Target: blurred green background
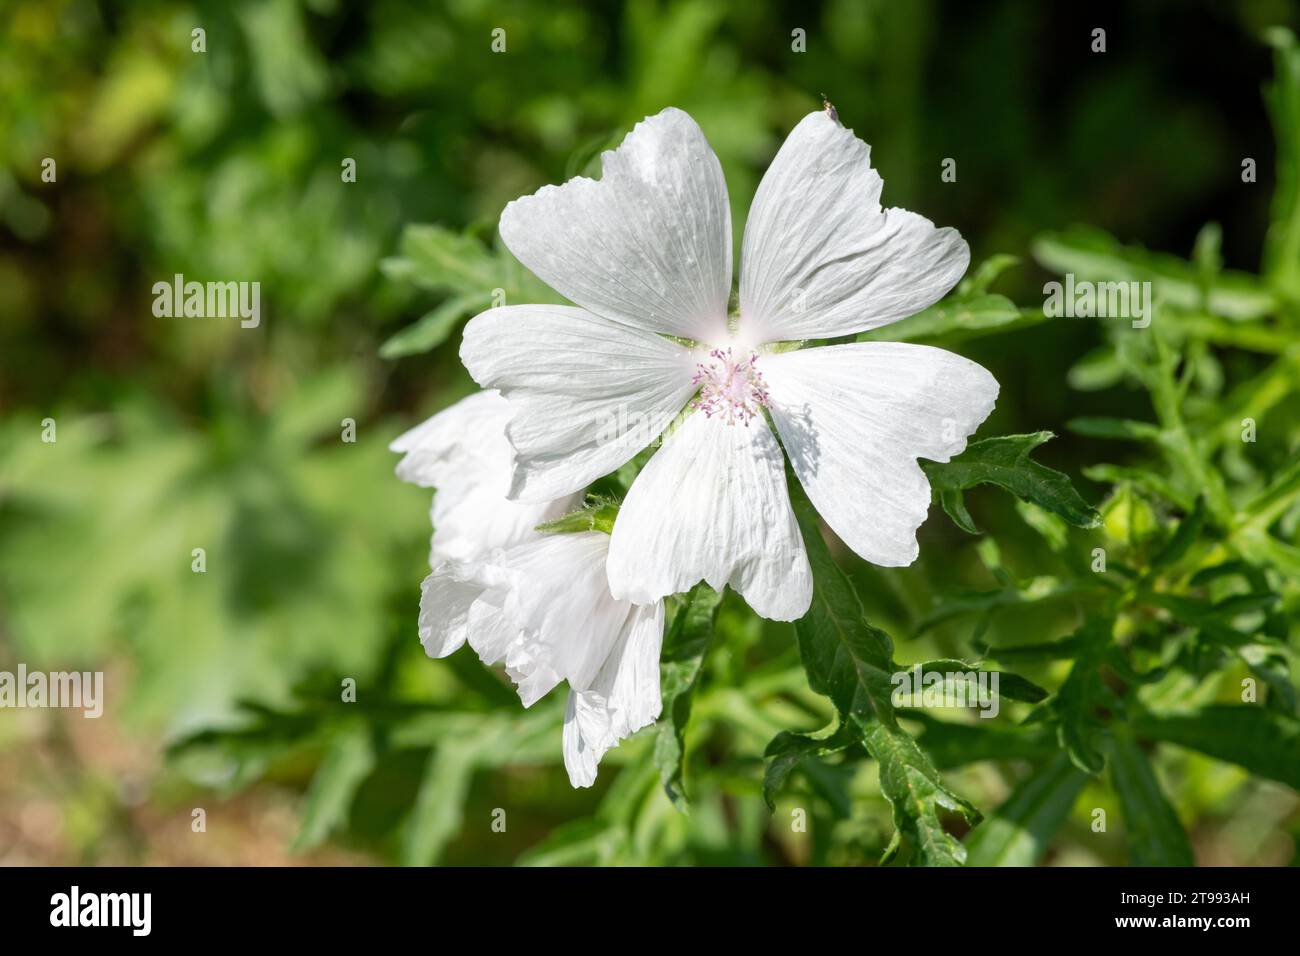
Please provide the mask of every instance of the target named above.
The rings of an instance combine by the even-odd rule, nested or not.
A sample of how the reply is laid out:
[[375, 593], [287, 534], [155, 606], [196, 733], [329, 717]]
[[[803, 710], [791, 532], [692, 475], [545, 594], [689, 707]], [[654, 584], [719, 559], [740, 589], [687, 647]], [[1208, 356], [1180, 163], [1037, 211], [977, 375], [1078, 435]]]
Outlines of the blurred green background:
[[[477, 292], [531, 286], [491, 245], [497, 215], [509, 199], [585, 171], [640, 118], [672, 104], [694, 115], [722, 160], [738, 232], [757, 181], [787, 131], [826, 94], [873, 151], [887, 201], [962, 230], [977, 262], [1004, 252], [1026, 260], [998, 280], [998, 292], [1032, 308], [1048, 275], [1028, 258], [1034, 236], [1084, 221], [1130, 242], [1187, 256], [1204, 222], [1221, 224], [1225, 265], [1253, 271], [1261, 256], [1275, 181], [1273, 136], [1260, 92], [1273, 70], [1263, 28], [1298, 24], [1295, 6], [1282, 1], [1086, 5], [1018, 2], [610, 2], [257, 0], [207, 3], [2, 0], [0, 21], [0, 668], [105, 669], [107, 713], [97, 722], [58, 712], [0, 712], [0, 863], [447, 862], [871, 862], [890, 838], [889, 813], [865, 770], [831, 767], [824, 794], [853, 793], [804, 835], [773, 823], [757, 794], [763, 745], [780, 728], [814, 726], [788, 626], [760, 627], [729, 602], [697, 714], [696, 812], [683, 818], [645, 780], [645, 735], [609, 755], [595, 791], [571, 791], [559, 761], [559, 700], [522, 713], [505, 686], [464, 651], [448, 662], [427, 661], [415, 636], [418, 585], [427, 565], [428, 493], [397, 482], [387, 441], [473, 387], [457, 360], [458, 325]], [[982, 434], [1056, 430], [1075, 415], [1144, 415], [1132, 390], [1075, 391], [1066, 375], [1103, 338], [1097, 323], [1060, 320], [960, 346], [1003, 383], [998, 408]], [[1163, 768], [1203, 864], [1293, 863], [1300, 824], [1294, 792], [1188, 755]], [[934, 510], [922, 534], [922, 562], [902, 572], [855, 569], [869, 613], [903, 636], [939, 589], [986, 583], [972, 542]], [[151, 286], [178, 273], [189, 279], [261, 282], [262, 327], [247, 331], [232, 320], [154, 317]], [[1122, 863], [1122, 839], [1089, 831], [1087, 809], [1112, 799], [1101, 791], [1084, 798], [1049, 863]], [[1078, 478], [1082, 466], [1118, 452], [1072, 435], [1043, 450], [1095, 503], [1102, 489]], [[1004, 800], [1017, 769], [984, 762], [962, 770], [955, 785], [982, 807]], [[1005, 501], [973, 496], [971, 510], [1014, 553], [1022, 529]], [[1038, 608], [997, 621], [1008, 634], [1044, 639], [1060, 632], [1060, 610]], [[358, 681], [358, 704], [343, 717], [329, 705], [344, 677]], [[1241, 182], [1242, 157], [1258, 159], [1258, 182]], [[1092, 28], [1107, 29], [1107, 52], [1090, 52]], [[191, 549], [205, 548], [207, 573], [191, 573]], [[943, 159], [957, 160], [957, 182], [940, 181]], [[490, 829], [494, 808], [509, 812], [505, 834]], [[207, 810], [207, 832], [192, 832], [193, 808]], [[56, 421], [57, 443], [40, 441], [45, 418]], [[791, 51], [794, 29], [806, 30], [806, 53]], [[206, 52], [191, 51], [193, 28], [205, 30]], [[344, 419], [356, 421], [356, 443], [341, 441]], [[490, 50], [495, 28], [505, 29], [506, 52]], [[356, 182], [341, 180], [344, 159], [355, 159]], [[418, 222], [450, 230], [406, 234]], [[941, 628], [926, 645], [946, 652]]]

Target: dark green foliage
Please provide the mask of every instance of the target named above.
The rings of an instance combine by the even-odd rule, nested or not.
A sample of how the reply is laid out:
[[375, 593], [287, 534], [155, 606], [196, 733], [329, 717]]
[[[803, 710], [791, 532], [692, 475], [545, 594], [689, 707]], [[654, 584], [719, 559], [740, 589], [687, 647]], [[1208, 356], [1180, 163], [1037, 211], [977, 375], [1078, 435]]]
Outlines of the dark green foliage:
[[[138, 817], [175, 831], [170, 809], [203, 803], [224, 830], [246, 801], [296, 799], [296, 851], [327, 854], [333, 845], [395, 864], [956, 864], [1296, 862], [1300, 705], [1296, 679], [1300, 560], [1300, 48], [1287, 27], [1259, 31], [1250, 8], [1116, 11], [1106, 58], [1077, 54], [1048, 4], [971, 15], [962, 3], [825, 4], [807, 11], [808, 55], [794, 54], [778, 7], [691, 0], [609, 4], [64, 3], [13, 0], [0, 18], [0, 667], [102, 667], [110, 674], [104, 737], [67, 759], [67, 739], [0, 719], [2, 756], [25, 771], [0, 785], [0, 803], [47, 796], [65, 825], [66, 862], [110, 862], [119, 821], [137, 813], [106, 754], [152, 752], [176, 739]], [[430, 662], [415, 635], [420, 579], [427, 571], [429, 492], [396, 481], [388, 440], [475, 388], [456, 358], [463, 322], [493, 305], [560, 301], [494, 235], [503, 204], [548, 183], [599, 172], [599, 156], [644, 116], [673, 104], [698, 118], [727, 173], [737, 253], [750, 197], [783, 137], [826, 89], [885, 177], [884, 201], [961, 228], [976, 258], [959, 287], [923, 312], [857, 337], [949, 348], [987, 366], [1003, 386], [995, 413], [952, 462], [920, 462], [935, 496], [912, 568], [871, 568], [825, 533], [791, 479], [817, 588], [811, 612], [794, 626], [758, 621], [735, 595], [699, 586], [667, 604], [660, 722], [608, 753], [592, 790], [573, 791], [561, 765], [563, 688], [525, 712], [510, 682], [466, 650]], [[150, 287], [180, 271], [191, 279], [259, 280], [266, 317], [260, 330], [151, 314]], [[1153, 323], [1047, 317], [1042, 282], [1070, 273], [1075, 281], [1151, 283]], [[894, 699], [894, 677], [918, 664], [926, 671], [998, 675], [997, 713]], [[598, 496], [544, 532], [606, 531], [649, 449], [592, 489]], [[1242, 152], [1265, 141], [1264, 111], [1246, 108], [1262, 82], [1277, 152], [1256, 150], [1257, 181], [1241, 180]], [[958, 182], [938, 180], [938, 157], [960, 157]], [[207, 26], [207, 54], [189, 51], [194, 20]], [[507, 56], [488, 48], [495, 27], [508, 31]], [[41, 180], [43, 158], [58, 158], [58, 182]], [[45, 417], [58, 420], [58, 442], [40, 440]], [[357, 160], [356, 182], [339, 178], [344, 157]], [[206, 548], [206, 571], [190, 571], [194, 547]]]

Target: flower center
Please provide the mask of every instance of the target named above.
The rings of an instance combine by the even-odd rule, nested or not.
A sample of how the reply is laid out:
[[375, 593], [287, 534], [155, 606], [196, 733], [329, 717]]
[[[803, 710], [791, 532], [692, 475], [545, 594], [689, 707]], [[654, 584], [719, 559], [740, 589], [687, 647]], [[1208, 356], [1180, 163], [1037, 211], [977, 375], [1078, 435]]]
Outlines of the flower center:
[[770, 402], [766, 384], [756, 365], [758, 355], [754, 351], [740, 359], [735, 358], [730, 347], [725, 350], [715, 349], [710, 352], [708, 361], [699, 363], [693, 381], [701, 387], [698, 396], [692, 404], [710, 418], [717, 416], [731, 426], [739, 421], [746, 426]]

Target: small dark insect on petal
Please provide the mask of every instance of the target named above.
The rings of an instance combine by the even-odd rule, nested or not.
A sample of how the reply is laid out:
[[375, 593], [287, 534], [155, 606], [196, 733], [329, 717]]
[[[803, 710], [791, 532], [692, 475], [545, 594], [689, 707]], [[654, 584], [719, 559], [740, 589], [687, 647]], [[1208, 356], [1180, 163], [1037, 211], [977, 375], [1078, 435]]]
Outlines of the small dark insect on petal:
[[828, 99], [824, 93], [821, 94], [824, 110], [830, 118], [838, 124], [840, 122], [837, 111], [833, 105]]

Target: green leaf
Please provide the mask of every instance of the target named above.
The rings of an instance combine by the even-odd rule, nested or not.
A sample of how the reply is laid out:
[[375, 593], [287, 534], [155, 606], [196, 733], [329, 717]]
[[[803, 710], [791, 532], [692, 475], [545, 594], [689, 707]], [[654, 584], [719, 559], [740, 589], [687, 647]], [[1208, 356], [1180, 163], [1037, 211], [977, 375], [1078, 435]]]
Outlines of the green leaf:
[[985, 760], [1038, 759], [1049, 757], [1059, 752], [1055, 737], [1046, 727], [1018, 726], [1010, 729], [992, 726], [990, 721], [981, 720], [960, 723], [939, 719], [923, 710], [899, 710], [900, 717], [921, 723], [925, 728], [918, 741], [938, 769], [946, 770]]
[[1267, 578], [1257, 569], [1244, 560], [1230, 560], [1200, 568], [1189, 580], [1190, 587], [1199, 587], [1224, 578], [1238, 577], [1252, 586], [1266, 586]]
[[1217, 222], [1209, 222], [1204, 225], [1198, 233], [1194, 243], [1192, 261], [1202, 277], [1203, 285], [1207, 288], [1211, 286], [1223, 267], [1222, 244], [1222, 228]]
[[1097, 348], [1087, 353], [1073, 365], [1067, 374], [1067, 382], [1073, 388], [1080, 391], [1098, 391], [1118, 385], [1123, 379], [1125, 372], [1124, 367], [1117, 357], [1114, 347], [1108, 344]]
[[944, 829], [939, 811], [945, 809], [961, 813], [971, 825], [979, 822], [978, 810], [943, 786], [933, 763], [897, 721], [892, 703], [893, 645], [887, 634], [867, 621], [858, 595], [847, 575], [835, 563], [821, 535], [814, 509], [797, 483], [791, 481], [791, 497], [812, 568], [814, 585], [810, 610], [794, 627], [809, 687], [832, 700], [842, 723], [854, 727], [871, 755], [880, 765], [881, 790], [890, 802], [898, 835], [885, 857], [892, 858], [903, 839], [914, 847], [916, 860], [924, 865], [961, 865], [965, 854], [963, 846]]
[[543, 841], [523, 853], [517, 860], [517, 865], [528, 866], [591, 865], [610, 866], [644, 863], [633, 843], [632, 833], [642, 821], [641, 814], [657, 788], [659, 774], [652, 762], [642, 760], [628, 764], [614, 777], [593, 818], [577, 820], [553, 830]]
[[407, 866], [429, 866], [437, 863], [444, 848], [461, 828], [464, 804], [475, 767], [475, 758], [479, 743], [478, 739], [448, 735], [441, 739], [429, 758], [411, 814], [403, 834], [401, 863]]
[[1200, 537], [1205, 527], [1207, 515], [1203, 498], [1198, 497], [1195, 508], [1180, 521], [1176, 530], [1169, 540], [1152, 559], [1152, 567], [1159, 568], [1174, 564], [1183, 558]]
[[374, 767], [375, 757], [368, 727], [358, 723], [342, 730], [331, 740], [325, 756], [312, 779], [303, 807], [301, 826], [293, 848], [299, 851], [315, 848], [346, 820], [349, 809], [359, 787]]
[[1047, 705], [1054, 714], [1058, 723], [1058, 737], [1060, 744], [1078, 768], [1090, 774], [1099, 773], [1104, 767], [1104, 757], [1097, 746], [1100, 724], [1097, 712], [1106, 692], [1098, 670], [1110, 643], [1112, 624], [1104, 619], [1091, 619], [1077, 632], [1079, 652], [1067, 678]]
[[958, 528], [972, 535], [980, 534], [979, 528], [975, 524], [965, 505], [963, 496], [961, 491], [956, 489], [946, 489], [939, 492], [939, 500], [942, 508]]
[[1065, 580], [1050, 576], [1042, 576], [1013, 583], [1001, 588], [976, 591], [961, 591], [943, 595], [931, 610], [919, 620], [912, 634], [918, 636], [939, 625], [966, 614], [991, 612], [1002, 608], [1053, 601], [1097, 592], [1097, 584], [1089, 581]]
[[1300, 58], [1300, 48], [1293, 33], [1285, 28], [1275, 27], [1265, 32], [1265, 39], [1274, 47], [1274, 81], [1266, 90], [1265, 98], [1274, 129], [1277, 151], [1275, 165], [1276, 183], [1271, 212], [1271, 223], [1266, 239], [1262, 268], [1273, 284], [1292, 299], [1300, 298], [1300, 172]]
[[939, 813], [940, 808], [960, 814], [971, 826], [980, 823], [981, 815], [971, 804], [956, 795], [942, 784], [937, 769], [909, 734], [897, 725], [890, 726], [868, 717], [856, 717], [867, 750], [878, 763], [881, 790], [892, 806], [894, 824], [899, 834], [913, 843], [923, 864], [930, 866], [962, 866], [966, 860], [966, 848], [944, 828]]
[[1077, 434], [1097, 438], [1146, 442], [1158, 442], [1161, 437], [1161, 429], [1152, 423], [1126, 419], [1102, 417], [1078, 417], [1067, 421], [1067, 427]]
[[1059, 742], [1075, 765], [1089, 774], [1098, 774], [1104, 769], [1105, 761], [1096, 744], [1096, 725], [1082, 704], [1086, 699], [1087, 691], [1081, 688], [1091, 687], [1092, 681], [1086, 677], [1062, 685], [1060, 701], [1062, 709], [1062, 718], [1058, 726]]
[[1236, 649], [1236, 655], [1247, 664], [1255, 675], [1266, 683], [1270, 692], [1265, 705], [1294, 716], [1300, 708], [1300, 696], [1291, 676], [1291, 664], [1285, 653], [1275, 647], [1264, 644], [1247, 644]]
[[1027, 525], [1040, 534], [1054, 552], [1063, 552], [1068, 547], [1069, 526], [1057, 516], [1028, 501], [1018, 499], [1015, 503], [1017, 513]]
[[1029, 456], [1032, 451], [1053, 437], [1049, 431], [1029, 434], [997, 437], [974, 442], [957, 458], [947, 463], [922, 461], [921, 465], [941, 500], [946, 492], [960, 492], [981, 484], [993, 484], [1056, 515], [1075, 527], [1088, 528], [1098, 526], [1100, 519], [1098, 513], [1081, 499], [1067, 476], [1033, 461]]
[[327, 433], [335, 431], [342, 418], [355, 412], [364, 395], [363, 386], [345, 369], [338, 367], [307, 377], [277, 407], [275, 415], [266, 419], [267, 439], [278, 449], [285, 452], [300, 453]]
[[1292, 580], [1300, 580], [1300, 548], [1278, 540], [1259, 527], [1248, 523], [1236, 532], [1232, 539], [1241, 554], [1253, 563], [1260, 565], [1271, 565], [1285, 578]]
[[535, 530], [544, 533], [576, 533], [594, 531], [611, 534], [619, 509], [619, 502], [603, 496], [590, 495], [583, 507], [550, 521], [537, 525]]
[[1116, 733], [1111, 743], [1110, 776], [1119, 796], [1125, 823], [1129, 866], [1163, 866], [1186, 867], [1196, 865], [1187, 835], [1165, 795], [1145, 754], [1127, 733]]
[[426, 352], [444, 343], [461, 320], [495, 304], [514, 303], [554, 303], [564, 301], [526, 270], [502, 247], [489, 246], [471, 233], [458, 233], [439, 225], [413, 224], [405, 228], [399, 242], [399, 254], [380, 261], [381, 272], [393, 282], [410, 285], [443, 295], [444, 301], [411, 325], [392, 336], [380, 348], [381, 357], [391, 359]]
[[1233, 618], [1272, 607], [1281, 598], [1276, 593], [1267, 591], [1233, 595], [1215, 604], [1206, 600], [1159, 592], [1144, 594], [1145, 603], [1168, 610], [1183, 623], [1196, 625], [1213, 638], [1230, 646], [1236, 646], [1246, 641], [1250, 636], [1229, 626]]
[[1077, 633], [1056, 641], [1001, 646], [991, 646], [979, 643], [975, 648], [982, 654], [993, 659], [1010, 663], [1017, 662], [1036, 662], [1069, 659], [1075, 657], [1086, 643], [1087, 638]]
[[381, 261], [381, 270], [392, 280], [411, 283], [431, 290], [490, 296], [493, 289], [502, 287], [508, 279], [507, 269], [497, 252], [472, 235], [458, 233], [440, 225], [412, 224], [405, 227], [399, 242], [400, 255]]
[[937, 659], [910, 666], [920, 668], [922, 673], [936, 672], [955, 673], [974, 673], [983, 672], [997, 675], [998, 688], [996, 693], [1007, 699], [1036, 703], [1048, 698], [1048, 692], [1024, 677], [1011, 672], [987, 668], [981, 662], [969, 663], [959, 659]]
[[664, 638], [660, 666], [661, 693], [663, 718], [659, 721], [655, 744], [654, 759], [666, 792], [676, 807], [684, 812], [688, 806], [684, 788], [685, 737], [694, 693], [713, 632], [715, 615], [722, 595], [701, 582], [683, 597]]
[[763, 798], [769, 809], [775, 811], [775, 798], [791, 772], [806, 759], [831, 755], [859, 743], [860, 739], [856, 728], [851, 725], [839, 724], [813, 734], [806, 734], [784, 731], [773, 738], [764, 751], [764, 757], [768, 760], [763, 783]]
[[909, 342], [943, 340], [947, 343], [954, 343], [996, 333], [1016, 331], [1046, 322], [1047, 318], [1042, 309], [1021, 309], [1003, 295], [987, 294], [970, 299], [948, 299], [932, 305], [921, 312], [884, 327], [859, 334], [856, 341], [884, 341]]
[[1034, 866], [1040, 862], [1054, 836], [1064, 824], [1088, 777], [1075, 766], [1066, 754], [1058, 753], [1022, 783], [985, 823], [968, 838], [969, 866]]
[[1181, 491], [1149, 468], [1137, 468], [1106, 464], [1097, 464], [1083, 468], [1083, 475], [1090, 480], [1103, 484], [1129, 483], [1155, 497], [1160, 498], [1189, 512], [1194, 505], [1194, 496]]
[[813, 573], [813, 595], [809, 611], [794, 624], [802, 662], [812, 690], [829, 698], [843, 717], [855, 713], [875, 714], [885, 724], [894, 724], [892, 703], [893, 645], [889, 635], [867, 622], [861, 602], [849, 578], [834, 561], [822, 537], [815, 513], [801, 489], [792, 485], [792, 498]]
[[958, 286], [957, 294], [960, 298], [968, 300], [976, 296], [985, 294], [990, 286], [1007, 270], [1020, 264], [1021, 260], [1019, 256], [1008, 254], [995, 254], [984, 261], [969, 273]]
[[1041, 234], [1032, 243], [1033, 256], [1044, 268], [1061, 274], [1072, 273], [1077, 280], [1103, 282], [1150, 281], [1155, 299], [1187, 310], [1207, 306], [1211, 312], [1233, 319], [1246, 320], [1260, 318], [1277, 310], [1276, 297], [1254, 277], [1246, 273], [1226, 271], [1215, 277], [1206, 302], [1203, 276], [1198, 268], [1179, 258], [1161, 253], [1152, 253], [1137, 246], [1124, 246], [1102, 231], [1086, 227], [1077, 227], [1066, 232]]
[[1131, 720], [1134, 732], [1140, 736], [1178, 745], [1242, 767], [1254, 774], [1283, 783], [1300, 791], [1300, 722], [1293, 716], [1255, 705], [1215, 705], [1189, 712], [1158, 715], [1140, 713]]
[[518, 696], [510, 684], [501, 680], [498, 675], [485, 666], [468, 643], [441, 661], [465, 689], [489, 706], [500, 708], [512, 708], [518, 705]]
[[1249, 524], [1263, 529], [1268, 527], [1294, 505], [1300, 498], [1300, 458], [1298, 458], [1272, 480], [1266, 488], [1249, 501], [1243, 510], [1249, 520]]
[[451, 334], [461, 320], [485, 308], [491, 302], [487, 296], [480, 297], [464, 295], [448, 298], [416, 322], [388, 338], [379, 349], [380, 358], [394, 359], [427, 352], [442, 344]]
[[625, 828], [598, 818], [576, 820], [555, 829], [541, 842], [529, 848], [516, 861], [518, 866], [539, 867], [550, 867], [584, 865], [603, 865], [612, 860], [627, 839]]

